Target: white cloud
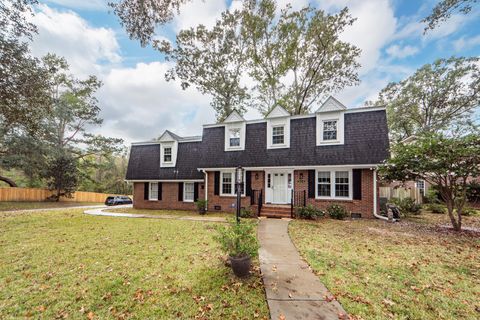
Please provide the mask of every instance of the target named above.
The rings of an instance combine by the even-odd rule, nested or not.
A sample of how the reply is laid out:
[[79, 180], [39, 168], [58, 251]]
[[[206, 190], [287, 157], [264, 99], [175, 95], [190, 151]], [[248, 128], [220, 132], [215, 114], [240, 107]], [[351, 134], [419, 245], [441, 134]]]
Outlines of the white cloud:
[[454, 41], [453, 44], [455, 51], [459, 52], [465, 50], [475, 47], [480, 45], [480, 35], [472, 37], [462, 37]]
[[66, 58], [70, 65], [73, 72], [78, 75], [98, 74], [103, 69], [102, 65], [114, 63], [119, 63], [121, 60], [119, 45], [116, 39], [115, 32], [109, 28], [98, 28], [90, 26], [86, 21], [77, 14], [71, 11], [61, 12], [44, 5], [39, 5], [32, 22], [37, 25], [39, 33], [35, 38], [31, 47], [34, 54], [38, 56], [42, 56], [50, 52], [55, 53]]
[[65, 7], [77, 9], [98, 10], [107, 9], [107, 3], [109, 2], [102, 0], [45, 0], [45, 2], [60, 5]]
[[332, 0], [328, 1], [320, 1], [319, 6], [332, 13], [348, 5], [351, 15], [357, 19], [352, 26], [347, 28], [341, 36], [342, 39], [351, 43], [359, 47], [362, 51], [359, 61], [362, 66], [359, 73], [363, 75], [376, 67], [381, 56], [381, 50], [391, 39], [395, 32], [396, 26], [396, 19], [394, 15], [394, 11], [390, 1], [386, 0], [359, 1], [349, 0], [335, 1]]
[[180, 14], [174, 18], [173, 24], [176, 31], [196, 26], [202, 24], [208, 27], [212, 27], [215, 23], [218, 18], [220, 18], [222, 12], [226, 10], [227, 6], [224, 0], [210, 0], [206, 1], [202, 0], [192, 0], [194, 1], [188, 2], [180, 7]]
[[214, 122], [215, 118], [214, 111], [209, 105], [210, 100], [208, 96], [203, 95], [193, 88], [182, 90], [178, 83], [165, 81], [164, 74], [171, 66], [170, 64], [158, 62], [147, 63], [140, 63], [132, 68], [114, 68], [103, 79], [104, 85], [99, 92], [99, 99], [103, 108], [102, 115], [105, 120], [101, 133], [123, 138], [128, 142], [151, 139], [160, 135], [166, 128], [180, 135], [188, 135], [201, 134], [202, 124]]
[[397, 58], [401, 59], [410, 56], [414, 55], [419, 52], [419, 49], [420, 48], [408, 45], [402, 47], [396, 44], [391, 46], [386, 49], [387, 54], [393, 58]]

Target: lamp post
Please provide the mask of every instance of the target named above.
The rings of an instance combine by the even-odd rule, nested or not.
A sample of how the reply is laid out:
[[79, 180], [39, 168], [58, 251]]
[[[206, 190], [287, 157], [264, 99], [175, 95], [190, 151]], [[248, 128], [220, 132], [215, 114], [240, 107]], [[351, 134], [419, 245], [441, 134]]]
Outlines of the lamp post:
[[240, 166], [238, 166], [235, 171], [235, 181], [237, 197], [236, 210], [236, 220], [238, 224], [240, 221], [241, 202], [241, 198], [243, 182], [243, 178], [244, 174], [243, 175], [244, 169]]

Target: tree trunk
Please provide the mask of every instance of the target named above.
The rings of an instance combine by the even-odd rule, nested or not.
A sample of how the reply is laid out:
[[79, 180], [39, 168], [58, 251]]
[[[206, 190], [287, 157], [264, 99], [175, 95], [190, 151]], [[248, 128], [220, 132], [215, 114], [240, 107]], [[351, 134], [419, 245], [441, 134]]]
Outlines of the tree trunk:
[[[454, 207], [453, 205], [450, 201], [446, 203], [447, 207], [448, 214], [452, 224], [454, 230], [456, 231], [460, 231], [461, 229], [461, 219], [460, 219], [457, 221], [454, 215]], [[459, 214], [458, 211], [457, 209], [457, 214]]]
[[0, 181], [4, 181], [5, 182], [11, 187], [17, 187], [17, 184], [12, 180], [6, 177], [0, 176]]

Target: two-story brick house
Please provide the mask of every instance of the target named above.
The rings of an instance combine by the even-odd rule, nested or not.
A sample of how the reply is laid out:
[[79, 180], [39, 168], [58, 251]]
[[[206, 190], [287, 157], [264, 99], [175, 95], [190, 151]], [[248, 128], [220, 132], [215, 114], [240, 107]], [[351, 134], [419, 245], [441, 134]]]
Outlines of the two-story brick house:
[[157, 141], [132, 144], [126, 179], [134, 183], [134, 208], [195, 210], [194, 201], [198, 199], [208, 199], [208, 211], [234, 211], [235, 195], [234, 176], [235, 168], [241, 165], [245, 170], [242, 207], [257, 206], [261, 202], [262, 213], [286, 210], [294, 200], [295, 206], [309, 204], [323, 209], [332, 203], [343, 204], [351, 213], [372, 218], [378, 209], [378, 199], [376, 167], [389, 156], [388, 132], [385, 109], [376, 107], [348, 109], [331, 96], [314, 114], [292, 116], [281, 107], [274, 108], [264, 119], [247, 121], [235, 111], [222, 123], [203, 126], [203, 135], [196, 137], [180, 137], [167, 130]]

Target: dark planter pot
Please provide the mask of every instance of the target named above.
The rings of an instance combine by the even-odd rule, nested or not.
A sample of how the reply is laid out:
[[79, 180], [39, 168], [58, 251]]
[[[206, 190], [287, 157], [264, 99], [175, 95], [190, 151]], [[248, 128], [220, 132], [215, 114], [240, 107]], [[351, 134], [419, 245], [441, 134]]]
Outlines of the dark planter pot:
[[233, 271], [236, 276], [241, 278], [249, 275], [249, 273], [251, 266], [251, 257], [249, 256], [245, 256], [241, 257], [229, 257]]
[[198, 209], [198, 211], [200, 215], [204, 215], [206, 213], [206, 209], [204, 208], [200, 208], [202, 209]]

